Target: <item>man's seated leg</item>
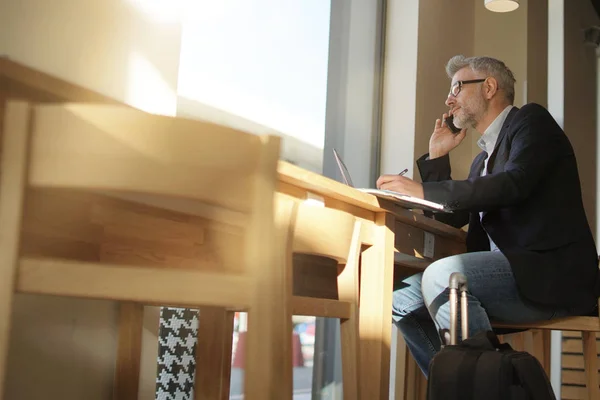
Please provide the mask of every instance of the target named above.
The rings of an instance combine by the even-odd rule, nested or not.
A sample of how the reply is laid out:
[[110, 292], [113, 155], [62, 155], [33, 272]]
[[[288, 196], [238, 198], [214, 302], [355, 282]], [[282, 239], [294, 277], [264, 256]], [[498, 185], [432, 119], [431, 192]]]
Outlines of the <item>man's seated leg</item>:
[[424, 303], [421, 288], [422, 273], [411, 276], [396, 284], [394, 289], [392, 310], [393, 314], [393, 321], [402, 333], [408, 348], [422, 371], [427, 377], [429, 363], [437, 351], [439, 351], [441, 342], [437, 333], [437, 329]]
[[450, 324], [449, 319], [449, 293], [448, 284], [450, 275], [454, 272], [461, 272], [466, 276], [468, 289], [469, 335], [473, 335], [480, 331], [491, 330], [490, 318], [510, 322], [526, 322], [549, 319], [564, 313], [559, 310], [545, 306], [532, 304], [520, 296], [509, 262], [500, 251], [492, 252], [478, 252], [456, 255], [432, 263], [424, 273], [422, 281], [422, 289], [425, 302], [431, 315], [439, 329], [448, 329]]

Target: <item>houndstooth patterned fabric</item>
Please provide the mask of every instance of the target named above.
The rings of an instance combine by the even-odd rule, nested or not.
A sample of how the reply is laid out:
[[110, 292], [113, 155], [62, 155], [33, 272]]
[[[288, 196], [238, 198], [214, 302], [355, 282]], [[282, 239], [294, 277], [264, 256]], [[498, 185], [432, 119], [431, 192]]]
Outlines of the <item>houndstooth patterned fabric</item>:
[[162, 307], [160, 314], [158, 365], [156, 384], [156, 400], [193, 400], [194, 396], [193, 389], [195, 373], [195, 350], [197, 341], [198, 325], [198, 310], [179, 308]]

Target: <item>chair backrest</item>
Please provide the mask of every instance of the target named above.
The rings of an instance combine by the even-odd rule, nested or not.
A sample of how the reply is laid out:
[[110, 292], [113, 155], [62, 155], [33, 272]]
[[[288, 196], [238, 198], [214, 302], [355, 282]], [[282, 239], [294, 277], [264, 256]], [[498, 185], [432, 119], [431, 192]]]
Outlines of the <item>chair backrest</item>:
[[279, 156], [279, 138], [267, 135], [257, 136], [220, 125], [194, 120], [149, 114], [141, 111], [121, 106], [86, 104], [64, 104], [60, 105], [40, 105], [31, 108], [31, 142], [29, 183], [34, 186], [84, 188], [101, 190], [161, 194], [168, 196], [184, 197], [224, 206], [233, 210], [249, 213], [254, 205], [252, 201], [258, 185], [263, 185], [266, 171], [270, 171], [269, 184], [274, 187], [276, 176], [276, 163]]
[[345, 212], [323, 207], [300, 203], [298, 206], [294, 229], [293, 251], [297, 253], [309, 254], [326, 257], [334, 259], [340, 264], [346, 264], [350, 252], [352, 240], [355, 228], [355, 217]]
[[[279, 156], [279, 138], [274, 136], [258, 136], [214, 124], [172, 117], [153, 115], [126, 107], [90, 104], [62, 104], [34, 105], [24, 102], [7, 102], [4, 125], [4, 152], [12, 155], [10, 160], [2, 161], [12, 169], [17, 168], [28, 172], [21, 185], [34, 187], [78, 189], [96, 192], [125, 193], [127, 200], [147, 199], [153, 196], [161, 201], [147, 201], [152, 205], [161, 207], [174, 204], [184, 212], [193, 211], [194, 204], [209, 205], [202, 216], [212, 220], [213, 214], [221, 217], [225, 211], [227, 223], [234, 219], [243, 229], [244, 240], [230, 240], [232, 235], [210, 241], [216, 260], [232, 259], [226, 253], [236, 252], [236, 266], [221, 265], [234, 271], [247, 270], [259, 271], [263, 267], [269, 250], [262, 242], [270, 243], [274, 238], [273, 206], [274, 196], [277, 186], [277, 163]], [[243, 245], [243, 249], [235, 250], [231, 243]]]
[[[293, 265], [292, 269], [287, 271], [289, 277], [293, 276], [293, 286], [290, 278], [287, 291], [295, 296], [329, 299], [357, 302], [358, 287], [359, 261], [363, 237], [364, 222], [344, 211], [308, 204], [279, 192], [276, 197], [276, 219], [282, 248], [287, 248], [286, 255], [290, 256], [293, 252], [296, 257], [286, 260], [287, 265]], [[304, 315], [315, 315], [313, 310]]]

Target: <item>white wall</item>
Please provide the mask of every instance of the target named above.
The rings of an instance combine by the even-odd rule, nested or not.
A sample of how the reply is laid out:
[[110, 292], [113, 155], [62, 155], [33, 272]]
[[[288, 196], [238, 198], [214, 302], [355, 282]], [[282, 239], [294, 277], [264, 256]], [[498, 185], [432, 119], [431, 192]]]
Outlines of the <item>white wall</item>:
[[416, 120], [417, 68], [419, 17], [419, 2], [412, 0], [399, 0], [388, 3], [386, 13], [387, 22], [385, 35], [386, 39], [384, 70], [382, 123], [381, 174], [396, 173], [408, 168], [406, 176], [412, 178], [418, 175], [413, 167], [415, 162], [415, 153], [414, 155]]
[[[548, 7], [548, 89], [547, 93], [548, 99], [548, 110], [558, 122], [560, 126], [564, 128], [564, 44], [564, 0], [548, 0]], [[550, 360], [551, 371], [550, 378], [553, 389], [556, 394], [561, 393], [562, 367], [561, 369], [562, 331], [551, 331]]]
[[55, 76], [83, 86], [145, 110], [169, 114], [174, 114], [176, 105], [176, 94], [181, 36], [181, 25], [178, 14], [166, 3], [137, 0], [18, 0], [2, 0], [0, 11], [0, 54]]

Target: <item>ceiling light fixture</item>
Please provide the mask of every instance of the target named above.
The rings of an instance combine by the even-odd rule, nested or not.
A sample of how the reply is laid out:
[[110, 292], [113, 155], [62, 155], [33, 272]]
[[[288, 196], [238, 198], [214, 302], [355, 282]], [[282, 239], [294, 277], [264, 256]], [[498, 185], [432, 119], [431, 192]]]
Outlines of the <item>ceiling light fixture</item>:
[[508, 12], [516, 10], [519, 6], [519, 0], [485, 0], [485, 7], [489, 10], [495, 12]]

